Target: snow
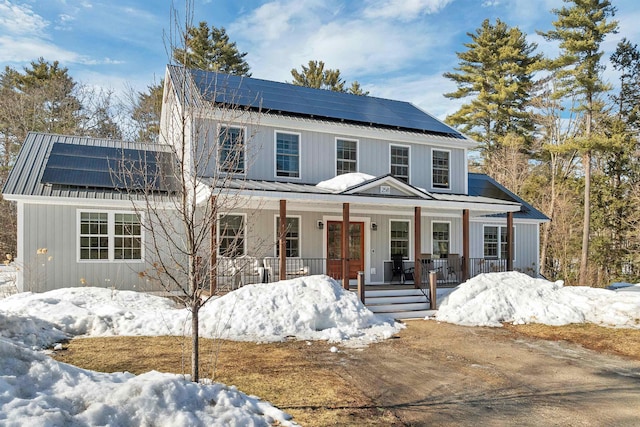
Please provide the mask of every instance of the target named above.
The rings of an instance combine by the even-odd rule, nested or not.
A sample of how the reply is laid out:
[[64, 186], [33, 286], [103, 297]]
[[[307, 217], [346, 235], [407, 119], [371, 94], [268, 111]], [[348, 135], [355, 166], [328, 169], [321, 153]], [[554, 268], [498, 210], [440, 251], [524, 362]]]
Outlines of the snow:
[[[59, 341], [77, 336], [139, 335], [143, 336], [189, 334], [190, 316], [186, 310], [167, 299], [142, 293], [101, 288], [77, 287], [60, 289], [40, 294], [20, 293], [0, 299], [0, 425], [7, 425], [41, 425], [155, 425], [162, 426], [185, 425], [296, 425], [287, 414], [256, 397], [248, 396], [232, 387], [217, 383], [193, 383], [181, 375], [152, 372], [137, 376], [127, 373], [97, 373], [57, 362], [38, 350], [47, 347], [60, 348]], [[390, 319], [375, 315], [361, 304], [354, 293], [343, 290], [339, 284], [327, 276], [311, 276], [277, 283], [246, 286], [208, 303], [200, 311], [201, 336], [260, 342], [280, 341], [292, 338], [303, 340], [327, 340], [332, 342], [365, 344], [390, 337], [403, 326]]]
[[348, 173], [346, 174], [339, 175], [331, 179], [319, 183], [315, 186], [334, 192], [340, 192], [346, 190], [346, 189], [372, 179], [376, 177], [363, 173]]
[[536, 279], [517, 272], [481, 274], [460, 285], [443, 300], [435, 317], [439, 321], [471, 326], [500, 326], [504, 323], [522, 324], [535, 323], [559, 326], [574, 323], [592, 323], [609, 327], [640, 328], [640, 284], [619, 291], [587, 287], [565, 287], [562, 281], [551, 282], [543, 279]]

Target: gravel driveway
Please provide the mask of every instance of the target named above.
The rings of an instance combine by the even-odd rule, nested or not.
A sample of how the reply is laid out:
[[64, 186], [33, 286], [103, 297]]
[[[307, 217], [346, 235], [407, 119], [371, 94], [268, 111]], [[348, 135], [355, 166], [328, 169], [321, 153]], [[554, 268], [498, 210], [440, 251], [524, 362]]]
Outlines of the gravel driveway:
[[640, 426], [640, 362], [594, 352], [572, 344], [520, 338], [508, 331], [497, 328], [473, 328], [422, 320], [407, 322], [409, 327], [396, 338], [362, 349], [345, 349], [342, 355], [340, 374], [372, 400], [379, 409], [393, 412], [400, 426]]

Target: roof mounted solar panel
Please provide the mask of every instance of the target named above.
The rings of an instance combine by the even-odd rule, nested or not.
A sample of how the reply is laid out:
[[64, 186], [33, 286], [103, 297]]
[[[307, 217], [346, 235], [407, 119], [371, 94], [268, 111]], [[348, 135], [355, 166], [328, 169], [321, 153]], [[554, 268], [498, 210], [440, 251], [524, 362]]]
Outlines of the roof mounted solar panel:
[[315, 118], [350, 122], [396, 129], [425, 132], [460, 139], [466, 138], [460, 133], [410, 103], [368, 96], [363, 96], [258, 79], [224, 74], [201, 70], [188, 70], [198, 90], [204, 99], [220, 104], [260, 109], [266, 112], [290, 114]]
[[40, 183], [80, 187], [85, 187], [119, 190], [146, 190], [162, 192], [169, 192], [174, 187], [169, 183], [172, 153], [148, 150], [141, 150], [71, 144], [56, 142], [52, 147]]

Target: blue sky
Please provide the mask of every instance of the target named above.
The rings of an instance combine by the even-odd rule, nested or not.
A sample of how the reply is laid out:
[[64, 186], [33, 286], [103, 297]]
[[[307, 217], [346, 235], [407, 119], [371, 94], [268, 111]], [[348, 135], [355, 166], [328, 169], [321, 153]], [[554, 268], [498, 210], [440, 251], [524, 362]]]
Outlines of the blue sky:
[[[459, 61], [454, 53], [466, 50], [463, 43], [470, 41], [467, 33], [474, 32], [486, 17], [493, 22], [497, 18], [528, 33], [529, 41], [538, 43], [540, 51], [552, 56], [557, 53], [557, 47], [543, 40], [535, 31], [551, 29], [554, 16], [550, 9], [562, 7], [561, 0], [263, 0], [194, 0], [193, 25], [203, 20], [218, 27], [225, 27], [230, 37], [246, 55], [253, 77], [279, 81], [291, 81], [290, 70], [313, 59], [323, 60], [329, 68], [338, 68], [347, 83], [357, 79], [371, 95], [411, 102], [441, 119], [455, 111], [462, 101], [450, 101], [441, 94], [454, 90], [454, 84], [441, 76], [444, 72], [453, 70]], [[140, 90], [162, 78], [167, 60], [167, 38], [171, 32], [171, 0], [0, 0], [0, 67], [10, 66], [19, 69], [41, 56], [50, 61], [59, 60], [77, 82], [108, 88], [122, 94], [129, 88]], [[640, 44], [640, 3], [636, 0], [613, 0], [621, 30], [605, 40], [604, 51], [611, 52], [623, 37]], [[175, 9], [184, 17], [184, 0], [174, 0]], [[613, 71], [609, 66], [604, 78], [614, 79]]]

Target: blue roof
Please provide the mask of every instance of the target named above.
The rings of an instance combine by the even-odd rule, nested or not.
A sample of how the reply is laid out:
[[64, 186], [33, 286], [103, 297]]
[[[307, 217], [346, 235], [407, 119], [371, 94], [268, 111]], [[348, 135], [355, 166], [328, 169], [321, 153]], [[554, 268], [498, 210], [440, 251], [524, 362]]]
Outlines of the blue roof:
[[[260, 109], [264, 112], [331, 120], [442, 135], [459, 139], [466, 139], [462, 134], [408, 102], [344, 93], [246, 77], [230, 75], [201, 70], [188, 70], [195, 86], [204, 99], [222, 104]], [[174, 72], [180, 67], [170, 66]]]
[[[472, 173], [468, 173], [468, 194], [471, 196], [480, 196], [509, 201], [516, 202], [521, 204], [521, 211], [514, 213], [514, 218], [538, 220], [541, 221], [549, 221], [548, 217], [518, 196], [503, 186], [486, 174]], [[494, 216], [506, 216], [503, 214], [497, 214]]]

